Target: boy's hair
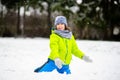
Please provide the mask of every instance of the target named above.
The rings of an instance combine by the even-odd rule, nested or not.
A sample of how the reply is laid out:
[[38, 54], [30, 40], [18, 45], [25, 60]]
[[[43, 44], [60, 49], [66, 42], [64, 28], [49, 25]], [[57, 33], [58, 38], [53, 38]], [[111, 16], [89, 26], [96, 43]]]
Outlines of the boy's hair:
[[71, 28], [67, 26], [65, 26], [65, 30], [67, 30], [71, 31]]

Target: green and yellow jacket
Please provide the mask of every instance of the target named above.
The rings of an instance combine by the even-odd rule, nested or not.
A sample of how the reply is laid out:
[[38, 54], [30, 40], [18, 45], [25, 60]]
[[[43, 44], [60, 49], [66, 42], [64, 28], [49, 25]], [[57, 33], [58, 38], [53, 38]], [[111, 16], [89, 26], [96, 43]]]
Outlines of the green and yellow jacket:
[[83, 59], [81, 58], [85, 55], [84, 54], [78, 47], [75, 40], [73, 34], [71, 39], [64, 38], [58, 35], [53, 32], [52, 33], [50, 36], [50, 47], [51, 51], [49, 57], [47, 58], [51, 58], [49, 59], [54, 60], [55, 58], [59, 58], [63, 61], [65, 65], [69, 65], [71, 61], [72, 57], [72, 54], [76, 56], [77, 57]]

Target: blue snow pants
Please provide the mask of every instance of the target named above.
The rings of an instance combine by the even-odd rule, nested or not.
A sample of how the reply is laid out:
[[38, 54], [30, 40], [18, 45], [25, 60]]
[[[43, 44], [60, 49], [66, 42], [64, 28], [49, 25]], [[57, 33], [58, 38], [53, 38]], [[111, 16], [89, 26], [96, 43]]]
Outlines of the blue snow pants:
[[33, 71], [38, 73], [39, 72], [52, 72], [55, 68], [59, 73], [64, 74], [62, 73], [66, 72], [66, 74], [71, 74], [69, 67], [69, 65], [63, 65], [61, 69], [57, 68], [57, 67], [54, 62], [53, 60], [49, 59], [48, 60], [45, 64], [40, 67], [39, 67]]

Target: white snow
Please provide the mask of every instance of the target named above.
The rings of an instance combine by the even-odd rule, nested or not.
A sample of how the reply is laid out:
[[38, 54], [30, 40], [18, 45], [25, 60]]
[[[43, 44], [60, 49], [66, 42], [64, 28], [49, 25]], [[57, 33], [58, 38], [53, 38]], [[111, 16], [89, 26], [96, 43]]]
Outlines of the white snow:
[[80, 40], [77, 40], [77, 43], [80, 49], [94, 61], [92, 63], [88, 63], [80, 59], [73, 56], [73, 59], [70, 66], [72, 74], [68, 75], [64, 74], [59, 74], [55, 69], [53, 72], [49, 73], [50, 72], [44, 73], [46, 72], [40, 73], [34, 73], [34, 69], [40, 66], [46, 62], [47, 60], [47, 58], [50, 52], [49, 45], [49, 39], [43, 38], [0, 38], [0, 80], [119, 80], [120, 78], [120, 42], [99, 41]]

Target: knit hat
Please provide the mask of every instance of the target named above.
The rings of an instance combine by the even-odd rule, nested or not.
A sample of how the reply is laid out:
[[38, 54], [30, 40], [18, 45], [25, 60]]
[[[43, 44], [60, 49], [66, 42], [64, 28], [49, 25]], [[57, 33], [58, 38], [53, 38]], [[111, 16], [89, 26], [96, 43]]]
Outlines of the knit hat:
[[68, 26], [67, 22], [66, 17], [62, 16], [58, 16], [55, 18], [55, 24], [54, 22], [55, 27], [56, 25], [61, 23], [62, 24], [66, 24], [64, 25]]

